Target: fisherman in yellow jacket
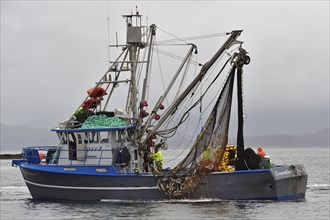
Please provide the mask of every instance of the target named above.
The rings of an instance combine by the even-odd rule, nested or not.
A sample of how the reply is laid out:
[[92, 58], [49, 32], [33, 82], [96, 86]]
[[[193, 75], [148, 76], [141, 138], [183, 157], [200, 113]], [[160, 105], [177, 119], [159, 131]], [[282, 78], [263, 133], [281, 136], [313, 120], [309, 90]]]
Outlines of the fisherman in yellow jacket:
[[159, 171], [161, 171], [163, 162], [162, 161], [162, 153], [160, 149], [161, 145], [162, 144], [157, 144], [155, 147], [155, 153], [150, 154], [150, 156], [153, 160], [155, 165], [155, 168]]

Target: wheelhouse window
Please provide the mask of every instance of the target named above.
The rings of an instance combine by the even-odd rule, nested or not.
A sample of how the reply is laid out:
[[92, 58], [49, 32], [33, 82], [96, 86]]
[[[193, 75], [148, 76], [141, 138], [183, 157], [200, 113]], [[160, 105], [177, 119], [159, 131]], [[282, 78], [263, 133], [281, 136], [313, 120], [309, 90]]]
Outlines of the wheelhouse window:
[[64, 132], [57, 132], [57, 134], [61, 145], [62, 144], [63, 145], [68, 143], [68, 134]]
[[98, 143], [99, 141], [99, 132], [89, 132], [87, 133], [88, 137], [87, 135], [89, 142], [90, 143]]
[[86, 143], [88, 139], [88, 143], [109, 143], [109, 132], [107, 131], [98, 131], [96, 132], [87, 132], [85, 133], [86, 139]]
[[77, 152], [76, 145], [77, 141], [75, 136], [74, 133], [70, 133], [68, 134], [69, 144], [69, 159], [72, 160], [77, 160]]
[[100, 137], [101, 143], [109, 143], [109, 132], [107, 131], [101, 131], [100, 133]]
[[123, 132], [125, 131], [121, 130], [118, 130], [120, 131], [116, 131], [116, 141], [119, 142], [123, 141], [124, 137], [123, 139], [124, 135]]

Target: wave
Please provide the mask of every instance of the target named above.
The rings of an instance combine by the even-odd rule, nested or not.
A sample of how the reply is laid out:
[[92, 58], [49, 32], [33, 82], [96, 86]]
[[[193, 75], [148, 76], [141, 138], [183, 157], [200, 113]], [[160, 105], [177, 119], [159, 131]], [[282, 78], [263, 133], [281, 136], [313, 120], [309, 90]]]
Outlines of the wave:
[[[137, 202], [142, 203], [209, 203], [222, 201], [226, 201], [228, 200], [214, 199], [178, 199], [172, 200], [168, 199], [170, 200], [140, 200]], [[99, 202], [112, 203], [124, 203], [122, 204], [129, 203], [135, 203], [138, 201], [134, 200], [126, 200], [108, 199], [103, 199]]]
[[6, 190], [13, 190], [24, 191], [29, 189], [25, 186], [4, 186], [0, 187], [0, 189], [1, 191]]
[[307, 187], [307, 189], [316, 190], [330, 190], [330, 184], [308, 184]]

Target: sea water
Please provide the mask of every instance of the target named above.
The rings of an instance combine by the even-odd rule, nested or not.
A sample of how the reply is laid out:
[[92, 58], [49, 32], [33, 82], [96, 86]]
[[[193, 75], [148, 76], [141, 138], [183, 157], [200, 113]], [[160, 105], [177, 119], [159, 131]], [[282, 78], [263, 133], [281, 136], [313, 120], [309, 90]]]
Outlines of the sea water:
[[[58, 201], [54, 202], [48, 201], [33, 201], [20, 173], [19, 169], [11, 166], [11, 160], [0, 160], [1, 166], [0, 219], [86, 219], [144, 219], [330, 219], [330, 198], [329, 169], [329, 146], [326, 147], [264, 147], [265, 152], [270, 156], [273, 163], [278, 164], [303, 164], [308, 172], [308, 178], [306, 198], [298, 201], [232, 201], [210, 200], [207, 199], [199, 200], [166, 201], [162, 202], [156, 201], [144, 202], [124, 201], [104, 200], [96, 202], [86, 202]], [[165, 163], [164, 166], [172, 166], [176, 163], [171, 159], [181, 152], [181, 148], [173, 150], [169, 149], [168, 151], [163, 151], [163, 155]]]

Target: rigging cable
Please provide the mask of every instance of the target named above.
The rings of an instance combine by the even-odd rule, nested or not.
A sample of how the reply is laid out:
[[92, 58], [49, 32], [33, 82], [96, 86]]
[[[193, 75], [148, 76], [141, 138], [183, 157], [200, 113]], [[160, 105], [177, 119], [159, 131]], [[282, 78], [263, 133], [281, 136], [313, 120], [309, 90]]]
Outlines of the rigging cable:
[[[184, 73], [183, 72], [182, 78], [179, 84], [176, 95], [175, 94], [174, 100], [176, 100], [179, 95], [182, 88], [184, 84], [187, 74], [189, 71], [190, 64], [189, 66], [188, 64], [192, 62], [190, 62], [192, 58], [192, 56], [190, 56], [186, 63], [187, 64], [185, 68]], [[171, 115], [167, 121], [166, 125], [161, 127], [163, 127], [163, 129], [167, 129], [169, 126], [171, 122], [172, 124], [174, 120], [171, 120], [172, 117], [172, 119], [174, 118], [174, 114], [172, 115]], [[186, 128], [183, 135], [179, 132], [179, 136], [182, 137], [180, 142], [178, 145], [179, 147], [182, 142], [183, 142], [187, 129], [188, 124], [189, 126], [189, 121], [186, 126]], [[183, 110], [187, 108], [188, 106], [188, 105], [184, 107], [183, 106]], [[179, 119], [174, 119], [177, 120]], [[180, 115], [182, 114], [178, 114]], [[177, 116], [179, 117], [181, 116]]]
[[177, 40], [175, 41], [182, 41], [188, 44], [188, 42], [181, 38], [174, 36], [176, 35], [171, 34], [168, 32], [162, 29], [157, 26], [159, 30], [160, 30], [173, 37]]
[[[201, 132], [203, 128], [202, 115], [202, 107], [203, 109], [202, 103], [202, 99], [200, 102], [199, 115], [200, 113], [199, 118], [199, 122], [201, 130], [200, 130]], [[200, 95], [200, 99], [203, 93], [203, 83], [201, 83]]]
[[111, 64], [110, 61], [111, 63], [110, 54], [110, 25], [109, 10], [109, 0], [107, 0], [107, 45], [108, 43], [107, 48], [108, 56], [109, 66], [109, 68]]
[[196, 40], [212, 38], [223, 36], [226, 36], [226, 33], [217, 33], [215, 34], [203, 35], [190, 37], [180, 38], [173, 39], [160, 41], [159, 43], [165, 44], [172, 43], [180, 41], [182, 41], [186, 42], [186, 40]]
[[195, 103], [185, 112], [180, 121], [176, 126], [167, 130], [164, 130], [156, 132], [155, 134], [159, 135], [163, 133], [165, 134], [169, 134], [173, 132], [174, 133], [170, 136], [172, 137], [175, 133], [177, 129], [180, 125], [186, 121], [189, 115], [190, 110], [197, 106], [203, 98], [207, 92], [217, 79], [228, 63], [231, 59], [230, 57], [225, 63], [220, 71], [213, 80], [210, 84], [205, 91]]
[[222, 33], [218, 33], [205, 35], [202, 35], [190, 37], [180, 38], [164, 30], [157, 26], [159, 30], [160, 30], [171, 36], [175, 38], [175, 39], [160, 41], [160, 43], [170, 43], [180, 41], [187, 43], [188, 43], [187, 40], [192, 40], [203, 39], [217, 37], [222, 36], [226, 36], [227, 34], [226, 32]]
[[[207, 90], [206, 90], [204, 94], [203, 93], [202, 89], [200, 90], [201, 94], [199, 100], [197, 100], [195, 104], [188, 109], [183, 115], [178, 125], [170, 129], [162, 130], [164, 131], [157, 132], [158, 135], [164, 138], [166, 138], [172, 133], [171, 137], [172, 136], [176, 133], [177, 129], [182, 123], [188, 119], [189, 111], [193, 108], [199, 103], [200, 103], [200, 122], [202, 127], [201, 118], [201, 114], [203, 114], [202, 109], [203, 107], [201, 101], [206, 92], [218, 77], [218, 75], [209, 86]], [[161, 41], [157, 42], [157, 44], [162, 43], [167, 43], [178, 41], [183, 41], [186, 43], [188, 43], [184, 40], [193, 39], [199, 39], [206, 38], [217, 37], [221, 35], [226, 35], [224, 34], [220, 34], [206, 35], [194, 37], [184, 38], [186, 39], [181, 39], [172, 35], [158, 27], [161, 30], [176, 38], [176, 40]], [[168, 55], [166, 56], [171, 57], [176, 59], [183, 60], [183, 58], [173, 54], [163, 51], [162, 51], [157, 48], [156, 48], [158, 56], [159, 58], [159, 54]], [[196, 63], [198, 62], [189, 61], [190, 64], [200, 65], [202, 64]], [[163, 85], [164, 83], [163, 77], [161, 74]], [[194, 133], [194, 136], [197, 131], [198, 126]], [[185, 135], [185, 133], [183, 137], [181, 140], [183, 140]], [[171, 45], [167, 44], [167, 47]], [[227, 61], [225, 65], [224, 66], [229, 62]], [[168, 126], [169, 125], [165, 126], [168, 127]], [[223, 68], [221, 71], [222, 72]]]
[[[151, 56], [148, 58], [147, 59], [149, 63], [149, 67], [147, 63], [146, 68], [146, 70], [150, 76], [146, 83], [147, 88], [146, 92], [147, 91], [146, 99], [148, 100], [149, 98], [150, 81], [151, 79], [151, 71], [153, 62], [150, 61], [154, 58], [153, 57], [153, 51], [151, 48], [150, 55]], [[149, 31], [150, 33], [148, 41], [149, 40], [152, 38], [153, 31], [152, 28], [149, 28]], [[147, 56], [147, 50], [145, 50], [145, 55], [143, 56]], [[150, 47], [154, 45], [149, 45], [149, 47]], [[141, 75], [142, 73], [142, 67], [141, 69]], [[156, 38], [156, 35], [153, 37]], [[142, 59], [145, 60], [145, 59], [146, 58]], [[150, 60], [149, 59], [150, 57]]]
[[[186, 114], [186, 118], [181, 122], [181, 124], [186, 120], [188, 119], [188, 121], [190, 117], [188, 117], [189, 113], [189, 111], [197, 105], [199, 101], [201, 101], [204, 95], [208, 90], [211, 86], [216, 80], [227, 64], [231, 58], [231, 56], [224, 65], [221, 70], [215, 78], [214, 78], [212, 82], [208, 87], [204, 94], [202, 92], [202, 90], [200, 90], [203, 95], [202, 95], [201, 95], [199, 100], [188, 110], [186, 111], [184, 116], [181, 117], [183, 118]], [[185, 138], [185, 133], [183, 137], [181, 134], [177, 129], [180, 125], [180, 122], [177, 126], [167, 130], [167, 131], [162, 130], [164, 131], [164, 135], [172, 133], [171, 137], [172, 135], [173, 137], [176, 132], [181, 138], [182, 136], [181, 141], [174, 150], [176, 150], [181, 144]], [[191, 145], [191, 142], [193, 142], [193, 138], [189, 138], [191, 139], [187, 140], [188, 142], [181, 152], [181, 153], [176, 156], [176, 157], [166, 161], [166, 162], [170, 162], [175, 160], [185, 152], [187, 148]], [[213, 98], [210, 103], [206, 108], [202, 113], [200, 108], [200, 115], [202, 116], [208, 108], [215, 98]], [[199, 129], [199, 126], [196, 126], [194, 131], [191, 137], [195, 137], [196, 134]], [[188, 127], [189, 121], [186, 123], [186, 127]], [[197, 67], [195, 65], [195, 72], [197, 71]], [[217, 95], [221, 90], [221, 88], [220, 87], [220, 91], [217, 92]], [[201, 127], [203, 126], [201, 122], [200, 121]], [[216, 94], [215, 97], [217, 96]], [[201, 116], [200, 119], [201, 121]], [[160, 136], [162, 135], [161, 133]]]
[[[193, 139], [190, 140], [190, 141], [184, 148], [181, 152], [181, 153], [176, 156], [176, 157], [166, 161], [166, 162], [170, 162], [175, 160], [185, 152], [190, 145], [190, 143], [191, 143]], [[225, 85], [225, 83], [224, 83], [212, 100], [208, 106], [207, 105], [207, 109], [211, 103], [212, 103], [215, 98], [217, 98], [223, 89], [223, 88]], [[229, 58], [221, 70], [217, 75], [212, 82], [212, 84], [213, 84], [223, 70], [225, 66], [226, 66], [228, 62], [231, 58]], [[193, 136], [193, 137], [195, 136], [198, 129], [198, 126], [196, 126]], [[211, 85], [209, 85], [209, 87], [207, 89], [201, 97], [201, 98], [205, 95], [206, 91], [210, 88]], [[205, 110], [202, 112], [202, 116], [204, 114]], [[227, 77], [228, 79], [228, 77], [230, 73], [229, 73]], [[189, 109], [188, 111], [190, 111]], [[189, 112], [188, 113], [189, 115]]]
[[[159, 53], [172, 58], [183, 61], [185, 59], [182, 57], [177, 55], [161, 50], [160, 51], [157, 47], [157, 49], [154, 49], [154, 51]], [[189, 61], [190, 63], [198, 66], [202, 66], [203, 65], [199, 63], [194, 61]], [[188, 45], [187, 44], [184, 44], [184, 45]], [[159, 45], [158, 42], [157, 45]], [[188, 44], [189, 45], [190, 45], [192, 44]]]
[[146, 22], [147, 26], [149, 26], [148, 23], [148, 1], [146, 0], [145, 3], [146, 8], [145, 6], [146, 9]]
[[[164, 135], [168, 135], [173, 132], [175, 132], [169, 137], [172, 137], [176, 132], [178, 127], [183, 123], [184, 123], [187, 118], [189, 118], [189, 111], [195, 107], [196, 107], [199, 102], [203, 97], [204, 95], [197, 100], [195, 104], [186, 111], [181, 118], [180, 123], [179, 121], [178, 125], [177, 125], [170, 129], [159, 131], [160, 132], [164, 132]], [[203, 93], [205, 94], [218, 77], [221, 72], [222, 72], [226, 65], [227, 65], [228, 61], [227, 61], [222, 68], [220, 72], [212, 82], [213, 83], [209, 84], [208, 89]], [[194, 88], [194, 92], [193, 90], [190, 97], [191, 99], [195, 93], [198, 92], [198, 87]], [[203, 115], [205, 111], [206, 111], [214, 99], [214, 97], [211, 102], [210, 102], [202, 113], [202, 115]], [[186, 109], [187, 106], [186, 105], [183, 109], [183, 110]], [[214, 70], [210, 70], [211, 72]], [[208, 77], [206, 80], [208, 81]], [[231, 58], [230, 56], [229, 61]], [[219, 62], [218, 60], [217, 63]], [[215, 68], [214, 66], [213, 69]]]
[[[162, 83], [163, 88], [163, 92], [167, 91], [166, 90], [166, 87], [164, 82], [163, 73], [160, 60], [159, 55], [157, 48], [157, 44], [154, 45], [156, 45], [155, 48], [156, 48], [155, 52], [157, 52], [158, 65], [159, 67], [160, 75]], [[167, 97], [165, 97], [166, 104], [169, 105], [169, 103]]]
[[[138, 72], [137, 70], [137, 84], [141, 83], [140, 82], [141, 77], [143, 69], [144, 63], [143, 61], [141, 65], [138, 66], [140, 67]], [[151, 35], [150, 27], [149, 29], [148, 27], [147, 32], [149, 32], [150, 34], [148, 35], [147, 42], [149, 42]], [[144, 50], [143, 57], [141, 60], [144, 61], [146, 56], [147, 56], [147, 50]], [[154, 54], [150, 55], [153, 56], [153, 55]], [[149, 46], [151, 46], [150, 44]]]

